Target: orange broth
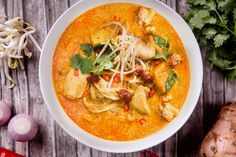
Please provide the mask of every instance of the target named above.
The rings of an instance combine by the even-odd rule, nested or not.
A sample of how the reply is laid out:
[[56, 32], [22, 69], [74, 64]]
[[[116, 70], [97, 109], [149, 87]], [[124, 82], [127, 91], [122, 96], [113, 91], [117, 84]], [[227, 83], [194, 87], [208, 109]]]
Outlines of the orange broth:
[[[94, 135], [108, 140], [125, 141], [138, 139], [149, 135], [156, 132], [169, 123], [159, 116], [156, 111], [155, 107], [157, 103], [160, 103], [160, 96], [156, 95], [148, 100], [151, 110], [151, 115], [145, 117], [145, 123], [140, 123], [140, 121], [127, 121], [119, 119], [116, 115], [109, 112], [105, 112], [97, 114], [89, 112], [84, 106], [82, 100], [72, 100], [68, 99], [60, 93], [60, 83], [64, 78], [70, 66], [70, 58], [75, 54], [81, 51], [80, 48], [80, 44], [85, 43], [90, 43], [90, 33], [99, 29], [102, 25], [112, 21], [119, 16], [121, 23], [125, 23], [127, 29], [133, 33], [136, 37], [144, 38], [144, 31], [135, 21], [137, 13], [140, 7], [139, 5], [124, 3], [116, 3], [100, 6], [88, 11], [78, 17], [70, 24], [61, 37], [56, 47], [53, 62], [53, 79], [56, 93], [63, 108], [70, 118], [81, 128]], [[190, 74], [189, 65], [185, 50], [179, 37], [175, 30], [166, 19], [157, 13], [154, 17], [151, 24], [157, 28], [155, 34], [170, 38], [170, 46], [172, 50], [179, 53], [182, 58], [182, 62], [173, 69], [178, 73], [179, 81], [177, 85], [173, 87], [169, 93], [173, 98], [170, 103], [181, 109], [181, 108], [184, 103], [188, 93], [190, 78]]]

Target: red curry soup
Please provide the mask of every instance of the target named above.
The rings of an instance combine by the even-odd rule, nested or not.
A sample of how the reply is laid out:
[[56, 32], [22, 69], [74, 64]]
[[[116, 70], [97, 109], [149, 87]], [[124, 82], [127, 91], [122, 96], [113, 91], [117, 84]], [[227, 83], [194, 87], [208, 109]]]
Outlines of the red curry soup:
[[178, 115], [188, 93], [190, 78], [189, 64], [184, 47], [177, 33], [167, 20], [152, 9], [133, 4], [123, 3], [114, 3], [100, 6], [84, 13], [74, 20], [65, 31], [58, 42], [55, 52], [53, 62], [53, 78], [56, 94], [63, 108], [70, 118], [81, 128], [94, 135], [108, 140], [125, 141], [138, 139], [149, 135], [156, 132], [164, 127]]

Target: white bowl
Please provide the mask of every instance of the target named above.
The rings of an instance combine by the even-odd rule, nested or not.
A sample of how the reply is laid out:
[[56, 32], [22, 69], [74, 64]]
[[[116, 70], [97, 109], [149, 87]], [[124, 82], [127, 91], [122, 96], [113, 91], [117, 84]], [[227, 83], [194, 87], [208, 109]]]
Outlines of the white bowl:
[[[182, 18], [173, 10], [162, 2], [155, 0], [86, 0], [82, 0], [76, 4], [65, 12], [56, 22], [51, 29], [46, 38], [43, 47], [40, 59], [39, 72], [40, 86], [46, 104], [52, 116], [63, 129], [70, 135], [82, 143], [96, 149], [108, 152], [117, 152], [121, 153], [139, 151], [156, 145], [164, 141], [178, 131], [188, 119], [196, 106], [200, 93], [202, 84], [203, 74], [202, 60], [199, 47], [194, 35], [191, 30]], [[165, 127], [158, 132], [137, 140], [121, 142], [119, 141], [111, 141], [100, 138], [90, 134], [76, 125], [64, 111], [58, 100], [54, 90], [52, 78], [52, 64], [55, 47], [62, 34], [70, 23], [77, 17], [83, 13], [95, 7], [112, 2], [124, 2], [140, 4], [140, 5], [152, 8], [166, 18], [175, 29], [182, 41], [187, 52], [190, 64], [191, 77], [189, 93], [179, 115]]]

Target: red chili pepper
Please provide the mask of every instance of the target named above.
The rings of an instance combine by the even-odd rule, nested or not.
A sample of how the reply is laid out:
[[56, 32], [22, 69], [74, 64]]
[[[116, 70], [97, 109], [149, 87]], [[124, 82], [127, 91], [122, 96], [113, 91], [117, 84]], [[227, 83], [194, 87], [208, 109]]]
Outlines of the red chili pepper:
[[116, 74], [113, 79], [113, 80], [115, 83], [119, 83], [120, 81], [120, 74]]
[[153, 63], [154, 67], [158, 66], [161, 62], [160, 60], [157, 60], [153, 61]]
[[79, 76], [79, 72], [78, 69], [74, 69], [74, 76]]
[[154, 88], [150, 90], [148, 94], [148, 97], [151, 97], [155, 94], [156, 90], [155, 88]]
[[144, 125], [145, 122], [146, 124], [146, 120], [143, 118], [142, 117], [139, 121], [140, 124], [143, 125]]
[[118, 16], [114, 16], [114, 20], [117, 21], [118, 21], [122, 18]]
[[129, 111], [129, 105], [128, 104], [124, 104], [124, 106], [123, 107], [126, 112]]
[[171, 57], [169, 56], [167, 59], [169, 65], [172, 66], [173, 64]]
[[149, 155], [147, 156], [154, 157], [160, 157], [158, 155], [153, 152], [149, 150], [143, 150], [141, 153], [141, 157], [147, 157], [146, 153], [147, 154]]
[[22, 155], [18, 154], [15, 153], [11, 151], [4, 148], [0, 148], [0, 157], [24, 157]]
[[103, 77], [105, 81], [109, 82], [110, 80], [110, 76], [105, 74]]

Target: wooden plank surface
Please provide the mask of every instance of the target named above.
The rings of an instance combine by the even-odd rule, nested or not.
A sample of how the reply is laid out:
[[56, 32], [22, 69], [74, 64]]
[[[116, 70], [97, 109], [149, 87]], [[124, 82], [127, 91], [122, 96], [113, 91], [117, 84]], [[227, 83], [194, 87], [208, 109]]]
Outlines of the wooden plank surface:
[[[6, 130], [6, 126], [0, 128], [0, 142], [1, 146], [19, 153], [28, 157], [83, 157], [140, 157], [140, 152], [121, 154], [115, 154], [103, 152], [90, 148], [82, 144], [71, 137], [59, 127], [57, 123], [53, 120], [45, 106], [39, 87], [38, 70], [38, 65], [40, 52], [35, 47], [30, 44], [29, 48], [33, 53], [32, 59], [24, 61], [25, 70], [17, 70], [12, 72], [12, 76], [17, 81], [17, 85], [14, 90], [10, 90], [4, 85], [0, 85], [0, 98], [11, 105], [13, 108], [13, 114], [18, 113], [28, 113], [34, 116], [39, 121], [39, 134], [37, 138], [31, 142], [22, 144], [11, 140], [8, 136]], [[236, 90], [236, 82], [234, 81], [228, 82], [219, 71], [210, 69], [205, 59], [208, 48], [206, 47], [201, 47], [204, 64], [204, 76], [203, 89], [197, 106], [192, 115], [185, 125], [174, 135], [162, 143], [149, 149], [156, 153], [161, 157], [198, 157], [198, 151], [201, 140], [216, 119], [216, 114], [222, 104], [229, 101], [236, 101], [236, 96], [233, 91]], [[6, 15], [10, 18], [17, 16], [23, 17], [27, 21], [37, 28], [37, 32], [34, 36], [42, 47], [42, 45], [47, 33], [59, 16], [67, 9], [80, 0], [0, 0], [0, 14]], [[161, 0], [179, 13], [179, 14], [184, 15], [189, 7], [186, 4], [186, 0]]]

